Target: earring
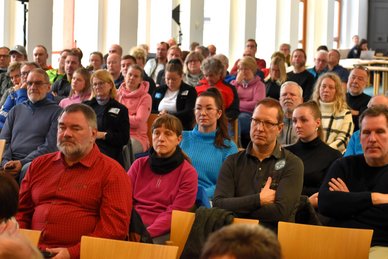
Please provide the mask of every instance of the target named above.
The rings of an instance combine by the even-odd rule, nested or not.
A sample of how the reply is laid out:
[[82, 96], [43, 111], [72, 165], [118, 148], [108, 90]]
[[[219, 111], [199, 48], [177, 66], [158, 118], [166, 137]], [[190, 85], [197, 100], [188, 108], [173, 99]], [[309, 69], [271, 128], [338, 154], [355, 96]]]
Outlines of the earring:
[[316, 130], [317, 132], [319, 128], [317, 126]]

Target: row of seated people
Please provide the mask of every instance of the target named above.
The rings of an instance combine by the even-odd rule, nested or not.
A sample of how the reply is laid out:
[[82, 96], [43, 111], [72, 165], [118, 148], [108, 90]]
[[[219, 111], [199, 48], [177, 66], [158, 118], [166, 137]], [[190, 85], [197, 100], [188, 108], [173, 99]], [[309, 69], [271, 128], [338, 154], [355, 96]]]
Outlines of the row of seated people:
[[[22, 227], [44, 230], [40, 246], [56, 253], [69, 253], [76, 256], [79, 248], [80, 232], [98, 236], [105, 235], [116, 238], [115, 233], [120, 230], [123, 236], [123, 227], [128, 227], [131, 203], [139, 214], [155, 242], [162, 242], [167, 239], [170, 226], [172, 209], [189, 210], [194, 203], [197, 191], [197, 181], [198, 175], [179, 146], [182, 140], [182, 125], [176, 117], [169, 115], [160, 116], [152, 125], [153, 146], [149, 156], [137, 159], [128, 172], [130, 182], [121, 176], [118, 164], [99, 153], [94, 143], [97, 133], [96, 117], [93, 123], [85, 119], [95, 116], [94, 111], [84, 105], [73, 104], [67, 107], [59, 119], [58, 138], [58, 145], [60, 152], [42, 156], [34, 160], [22, 184], [20, 194], [20, 208], [16, 218]], [[255, 218], [268, 227], [274, 228], [279, 220], [292, 221], [303, 187], [304, 162], [281, 146], [276, 139], [282, 128], [282, 109], [279, 103], [272, 99], [263, 99], [253, 112], [251, 127], [251, 142], [246, 150], [229, 156], [223, 164], [220, 171], [215, 189], [213, 206], [233, 211], [238, 217]], [[337, 160], [332, 166], [321, 185], [318, 203], [320, 211], [333, 219], [329, 224], [344, 226], [375, 229], [372, 245], [385, 246], [383, 222], [376, 220], [374, 214], [386, 215], [381, 209], [374, 212], [376, 206], [384, 203], [384, 180], [387, 164], [386, 142], [382, 141], [387, 135], [387, 108], [376, 107], [367, 111], [362, 119], [362, 135], [361, 139], [366, 155]], [[316, 128], [320, 127], [319, 108], [315, 102], [308, 102], [296, 108], [293, 115], [301, 142], [314, 141], [318, 149], [323, 150], [320, 155], [336, 152], [320, 142]], [[196, 111], [202, 119], [200, 125], [207, 126], [211, 114], [216, 118], [224, 111], [216, 108], [214, 94], [220, 101], [222, 97], [213, 89], [206, 92], [197, 99], [198, 107]], [[77, 231], [65, 224], [73, 215], [76, 220], [83, 213], [77, 209], [79, 204], [89, 205], [89, 209], [85, 209], [91, 219], [90, 228], [76, 223]], [[363, 213], [352, 213], [350, 221], [344, 221], [342, 211], [351, 210], [353, 206], [369, 212], [370, 216]], [[372, 170], [376, 176], [371, 179], [372, 187], [365, 186], [364, 180], [357, 177], [359, 173], [369, 174]], [[95, 204], [91, 196], [97, 191], [104, 202]], [[91, 214], [90, 209], [96, 207], [102, 212]], [[107, 235], [106, 231], [111, 231], [114, 223], [116, 232]], [[80, 178], [70, 173], [74, 170], [79, 172]], [[84, 109], [88, 116], [80, 114], [79, 109]], [[354, 193], [353, 197], [346, 197], [345, 192]], [[74, 189], [73, 185], [79, 186], [83, 181], [83, 187]], [[367, 225], [360, 224], [365, 220], [370, 220]], [[90, 176], [94, 180], [86, 185], [85, 180], [91, 181]], [[99, 163], [93, 161], [97, 155]], [[312, 151], [309, 145], [307, 152]], [[90, 175], [85, 174], [90, 169]], [[110, 219], [114, 214], [115, 220]], [[62, 248], [50, 248], [58, 246]]]
[[[110, 88], [110, 86], [113, 84], [105, 85], [101, 84], [103, 83], [97, 82], [96, 82], [95, 86], [97, 89], [102, 88]], [[31, 81], [30, 81], [30, 86], [38, 85], [36, 84], [38, 83]], [[337, 92], [337, 89], [339, 84], [335, 84], [335, 89], [336, 87], [335, 91]], [[331, 83], [326, 82], [321, 84], [323, 85], [321, 86], [326, 85]], [[329, 77], [327, 77], [328, 78], [332, 80], [334, 83], [335, 81], [335, 80]], [[326, 80], [326, 77], [323, 77], [322, 78], [322, 82], [325, 78]], [[259, 124], [262, 124], [262, 122], [259, 122]], [[111, 90], [113, 88], [115, 87], [111, 87]], [[200, 99], [202, 98], [197, 98]], [[264, 123], [263, 126], [264, 128]], [[328, 75], [330, 75], [329, 73]], [[38, 80], [37, 82], [39, 82]], [[331, 82], [330, 80], [329, 82]], [[333, 90], [332, 88], [331, 90]], [[103, 92], [102, 90], [101, 92]]]
[[[200, 85], [194, 88], [187, 85], [182, 81], [183, 73], [181, 63], [173, 59], [166, 67], [167, 84], [159, 87], [153, 92], [151, 100], [147, 93], [149, 89], [141, 77], [144, 73], [139, 66], [127, 68], [126, 81], [119, 85], [117, 97], [115, 88], [108, 71], [99, 70], [92, 75], [91, 82], [88, 71], [81, 68], [73, 72], [72, 88], [69, 97], [61, 100], [59, 105], [63, 107], [74, 102], [80, 102], [89, 99], [91, 95], [96, 96], [95, 100], [89, 103], [98, 111], [99, 127], [98, 143], [103, 152], [123, 164], [122, 148], [128, 141], [128, 122], [131, 127], [131, 140], [135, 153], [145, 152], [149, 147], [146, 122], [150, 112], [168, 113], [176, 115], [182, 122], [185, 130], [193, 129], [194, 115], [193, 110], [197, 93], [200, 93], [211, 86], [214, 86], [221, 91], [226, 109], [226, 114], [230, 120], [237, 115], [239, 119], [241, 139], [245, 148], [249, 140], [249, 123], [256, 102], [265, 97], [264, 86], [260, 79], [254, 73], [257, 69], [257, 64], [252, 57], [247, 56], [241, 59], [238, 64], [239, 71], [235, 80], [229, 85], [223, 82], [226, 71], [221, 61], [216, 58], [209, 58], [204, 60], [201, 65], [203, 73], [206, 77], [200, 81]], [[320, 77], [315, 87], [314, 100], [320, 103], [321, 109], [324, 114], [323, 124], [326, 143], [343, 152], [352, 132], [352, 125], [349, 112], [346, 108], [338, 78], [333, 74], [328, 73]], [[293, 87], [286, 82], [280, 99], [285, 115], [285, 128], [282, 132], [282, 144], [289, 144], [295, 142], [296, 136], [291, 124], [291, 116], [293, 108], [300, 102], [304, 92], [297, 84]], [[349, 83], [349, 93], [362, 91], [366, 84], [368, 75], [360, 66], [352, 71]], [[15, 96], [11, 93], [9, 100], [13, 99], [13, 105], [27, 99], [27, 75], [33, 64], [26, 63], [18, 69], [23, 69], [22, 87], [16, 91]], [[66, 58], [67, 64], [71, 64], [79, 58], [77, 52], [69, 52]], [[7, 156], [3, 163], [4, 165], [10, 161], [24, 159], [27, 154], [23, 149], [23, 154], [16, 158]], [[327, 85], [329, 81], [331, 86], [328, 91], [333, 90], [329, 95], [325, 92], [320, 90], [321, 85]], [[23, 161], [22, 166], [28, 164], [34, 157], [30, 156], [28, 160]], [[52, 91], [47, 98], [59, 97]], [[125, 105], [129, 112], [121, 105], [114, 98]], [[92, 92], [90, 81], [94, 86]], [[98, 99], [106, 100], [100, 103]], [[7, 139], [11, 137], [8, 131]], [[13, 167], [13, 162], [7, 167]], [[233, 88], [236, 84], [237, 91]], [[354, 95], [349, 94], [349, 99]], [[240, 107], [236, 107], [240, 101]], [[36, 147], [35, 142], [32, 148]]]

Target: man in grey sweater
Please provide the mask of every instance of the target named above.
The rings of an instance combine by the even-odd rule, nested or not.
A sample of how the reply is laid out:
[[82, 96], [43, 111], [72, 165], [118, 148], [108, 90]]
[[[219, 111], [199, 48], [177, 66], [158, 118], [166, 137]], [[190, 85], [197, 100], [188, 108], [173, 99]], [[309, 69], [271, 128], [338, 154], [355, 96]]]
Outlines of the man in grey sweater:
[[56, 151], [56, 143], [57, 119], [61, 111], [60, 107], [52, 101], [47, 99], [47, 95], [50, 90], [50, 85], [48, 76], [44, 70], [37, 68], [30, 72], [27, 79], [27, 90], [28, 100], [15, 106], [9, 113], [6, 121], [0, 135], [0, 138], [6, 140], [6, 146], [1, 165], [6, 172], [11, 174], [20, 180], [22, 180], [30, 162], [35, 158], [43, 154]]

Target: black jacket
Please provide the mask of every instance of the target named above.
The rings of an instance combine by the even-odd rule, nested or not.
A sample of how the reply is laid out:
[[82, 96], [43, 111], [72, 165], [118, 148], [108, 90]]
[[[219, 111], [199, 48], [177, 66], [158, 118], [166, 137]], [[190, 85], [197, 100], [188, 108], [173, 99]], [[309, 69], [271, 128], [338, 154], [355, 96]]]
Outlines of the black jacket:
[[[176, 108], [177, 112], [171, 115], [176, 116], [182, 122], [184, 130], [189, 130], [193, 129], [194, 119], [194, 110], [195, 102], [197, 97], [197, 93], [195, 89], [182, 81], [176, 101]], [[158, 108], [161, 101], [163, 99], [168, 88], [167, 85], [163, 85], [155, 89], [155, 90], [152, 96], [152, 113], [159, 113]]]
[[105, 139], [97, 139], [96, 142], [101, 152], [116, 160], [123, 166], [123, 161], [122, 152], [123, 146], [127, 144], [129, 140], [129, 122], [128, 111], [126, 107], [115, 100], [111, 98], [104, 109], [102, 117], [98, 115], [97, 111], [100, 107], [95, 98], [91, 100], [83, 102], [92, 107], [96, 111], [97, 117], [97, 121], [98, 131], [107, 132]]

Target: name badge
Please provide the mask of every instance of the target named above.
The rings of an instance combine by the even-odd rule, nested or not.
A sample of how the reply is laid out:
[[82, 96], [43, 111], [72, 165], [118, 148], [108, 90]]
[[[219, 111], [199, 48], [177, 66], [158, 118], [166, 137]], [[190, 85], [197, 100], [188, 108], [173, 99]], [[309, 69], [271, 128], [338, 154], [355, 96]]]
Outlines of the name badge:
[[275, 163], [275, 170], [277, 171], [285, 167], [286, 162], [285, 159], [282, 159]]
[[189, 92], [190, 91], [186, 90], [182, 92], [181, 95], [183, 96], [187, 96]]
[[120, 111], [120, 109], [118, 108], [109, 108], [111, 109], [107, 112], [112, 113], [117, 115]]

